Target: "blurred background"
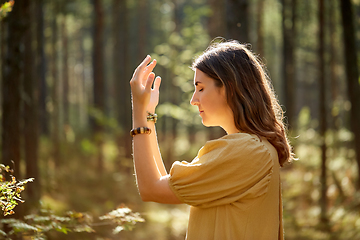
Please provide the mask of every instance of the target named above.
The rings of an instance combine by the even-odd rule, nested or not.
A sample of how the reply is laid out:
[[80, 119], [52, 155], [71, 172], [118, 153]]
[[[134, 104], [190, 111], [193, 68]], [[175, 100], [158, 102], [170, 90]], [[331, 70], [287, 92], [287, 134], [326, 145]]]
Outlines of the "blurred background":
[[264, 62], [286, 115], [290, 139], [299, 160], [282, 169], [285, 239], [360, 239], [360, 92], [358, 55], [360, 43], [360, 0], [323, 0], [311, 1], [289, 0], [39, 0], [16, 0], [12, 11], [0, 21], [1, 101], [1, 158], [3, 163], [13, 168], [18, 179], [34, 177], [36, 181], [28, 184], [24, 194], [25, 203], [16, 209], [18, 217], [41, 208], [50, 209], [59, 214], [71, 210], [101, 215], [123, 204], [142, 215], [146, 222], [137, 224], [132, 231], [122, 231], [115, 236], [105, 227], [96, 227], [96, 233], [47, 234], [48, 239], [184, 239], [188, 216], [188, 207], [184, 205], [175, 206], [141, 202], [136, 188], [131, 153], [131, 101], [129, 83], [133, 70], [148, 53], [159, 62], [154, 72], [162, 77], [157, 127], [160, 148], [167, 170], [175, 160], [191, 161], [205, 141], [225, 135], [221, 129], [203, 127], [196, 108], [189, 104], [193, 88], [193, 72], [190, 68], [193, 59], [204, 51], [213, 39], [220, 36], [246, 43]]

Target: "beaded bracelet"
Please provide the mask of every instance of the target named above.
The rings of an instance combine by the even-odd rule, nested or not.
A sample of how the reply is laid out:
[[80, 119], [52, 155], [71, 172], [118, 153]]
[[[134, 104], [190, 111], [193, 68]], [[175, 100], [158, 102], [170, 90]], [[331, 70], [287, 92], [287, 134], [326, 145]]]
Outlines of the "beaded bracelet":
[[131, 138], [132, 137], [133, 137], [138, 134], [149, 134], [151, 133], [151, 129], [147, 127], [137, 127], [139, 128], [135, 128], [130, 131]]
[[157, 120], [157, 114], [153, 113], [155, 114], [153, 114], [149, 112], [147, 112], [147, 121], [153, 121], [155, 124]]

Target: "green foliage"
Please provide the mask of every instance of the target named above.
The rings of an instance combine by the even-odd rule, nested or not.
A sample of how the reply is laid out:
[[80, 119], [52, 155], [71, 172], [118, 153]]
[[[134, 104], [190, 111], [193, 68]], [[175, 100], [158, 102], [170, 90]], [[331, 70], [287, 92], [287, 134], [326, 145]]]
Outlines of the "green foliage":
[[[15, 236], [27, 236], [32, 238], [30, 239], [46, 239], [46, 233], [55, 231], [60, 233], [67, 234], [71, 232], [76, 233], [94, 233], [97, 226], [112, 226], [113, 228], [112, 234], [117, 234], [124, 230], [128, 231], [133, 229], [135, 224], [139, 222], [144, 222], [139, 213], [134, 212], [130, 209], [126, 207], [120, 207], [98, 218], [99, 221], [94, 221], [94, 217], [87, 213], [76, 212], [72, 211], [68, 212], [63, 216], [54, 214], [53, 212], [49, 210], [41, 209], [39, 214], [33, 214], [27, 215], [22, 219], [7, 218], [0, 220], [0, 223], [5, 224], [11, 231], [5, 232], [0, 230], [0, 239], [11, 239]], [[5, 181], [5, 173], [12, 173], [13, 171], [7, 166], [0, 164], [0, 191], [1, 189], [0, 201], [4, 215], [5, 216], [14, 214], [14, 209], [18, 204], [18, 202], [24, 203], [24, 201], [19, 194], [25, 190], [25, 185], [29, 182], [33, 182], [33, 178], [17, 181], [15, 177], [11, 175], [11, 181]]]
[[17, 181], [15, 177], [11, 175], [11, 181], [6, 181], [5, 178], [5, 173], [10, 173], [14, 172], [9, 168], [11, 167], [0, 164], [0, 198], [1, 208], [3, 212], [4, 216], [10, 215], [15, 213], [13, 209], [18, 205], [18, 202], [24, 202], [21, 197], [20, 193], [25, 190], [25, 185], [29, 182], [31, 182], [35, 179], [31, 178], [20, 181]]
[[7, 16], [10, 11], [11, 13], [14, 4], [14, 0], [10, 0], [12, 1], [5, 2], [5, 3], [1, 5], [0, 10], [0, 20], [1, 20]]
[[64, 216], [55, 215], [52, 211], [42, 209], [39, 214], [32, 214], [25, 216], [23, 220], [19, 219], [2, 219], [1, 223], [6, 224], [11, 229], [9, 233], [1, 232], [0, 233], [5, 239], [11, 239], [11, 237], [20, 235], [25, 236], [29, 236], [33, 239], [47, 239], [46, 233], [54, 231], [66, 234], [71, 232], [78, 233], [94, 233], [97, 226], [113, 226], [113, 234], [117, 234], [123, 230], [132, 230], [134, 226], [137, 222], [142, 222], [145, 220], [140, 217], [139, 213], [135, 213], [130, 209], [126, 207], [120, 207], [98, 218], [101, 221], [95, 222], [94, 217], [87, 213], [83, 213], [71, 211], [66, 213]]
[[346, 240], [355, 239], [360, 239], [360, 221], [359, 206], [360, 208], [359, 194], [356, 190], [355, 184], [356, 180], [356, 167], [355, 154], [353, 150], [349, 149], [354, 134], [344, 128], [336, 130], [330, 128], [326, 133], [325, 141], [327, 146], [327, 173], [328, 223], [325, 227], [320, 220], [320, 208], [319, 203], [321, 186], [320, 179], [321, 153], [320, 151], [321, 139], [316, 129], [319, 122], [312, 118], [309, 108], [304, 107], [301, 111], [298, 120], [298, 137], [293, 141], [296, 155], [300, 160], [293, 163], [290, 167], [283, 169], [282, 174], [283, 190], [284, 222], [286, 239], [322, 240], [323, 239], [342, 239]]
[[101, 220], [115, 222], [117, 225], [113, 230], [113, 234], [116, 234], [123, 230], [132, 230], [136, 222], [144, 222], [144, 219], [140, 217], [139, 213], [133, 213], [130, 208], [124, 207], [123, 208], [119, 208], [112, 211], [98, 218]]

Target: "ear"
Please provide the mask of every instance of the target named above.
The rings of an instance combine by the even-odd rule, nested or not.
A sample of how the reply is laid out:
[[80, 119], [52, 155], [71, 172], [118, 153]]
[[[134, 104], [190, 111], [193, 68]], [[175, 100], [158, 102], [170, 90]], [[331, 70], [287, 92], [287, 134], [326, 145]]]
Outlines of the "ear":
[[[217, 86], [217, 87], [219, 90], [221, 95], [225, 97], [227, 99], [229, 99], [229, 97], [231, 98], [233, 94], [232, 91], [227, 91], [227, 89], [224, 83], [220, 82], [223, 84], [221, 86]], [[230, 96], [227, 95], [230, 94]], [[231, 87], [230, 85], [229, 87]]]
[[220, 94], [224, 96], [226, 98], [227, 97], [227, 93], [226, 89], [224, 85], [220, 86], [222, 87], [219, 87]]

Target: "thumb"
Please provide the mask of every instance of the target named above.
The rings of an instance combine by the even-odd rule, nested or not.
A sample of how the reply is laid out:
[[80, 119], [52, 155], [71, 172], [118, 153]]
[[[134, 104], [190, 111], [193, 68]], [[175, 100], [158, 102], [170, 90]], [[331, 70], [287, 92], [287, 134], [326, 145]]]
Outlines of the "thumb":
[[151, 87], [153, 83], [155, 78], [155, 74], [152, 72], [151, 72], [148, 77], [147, 82], [146, 80], [145, 90], [149, 92], [150, 90], [151, 92]]

